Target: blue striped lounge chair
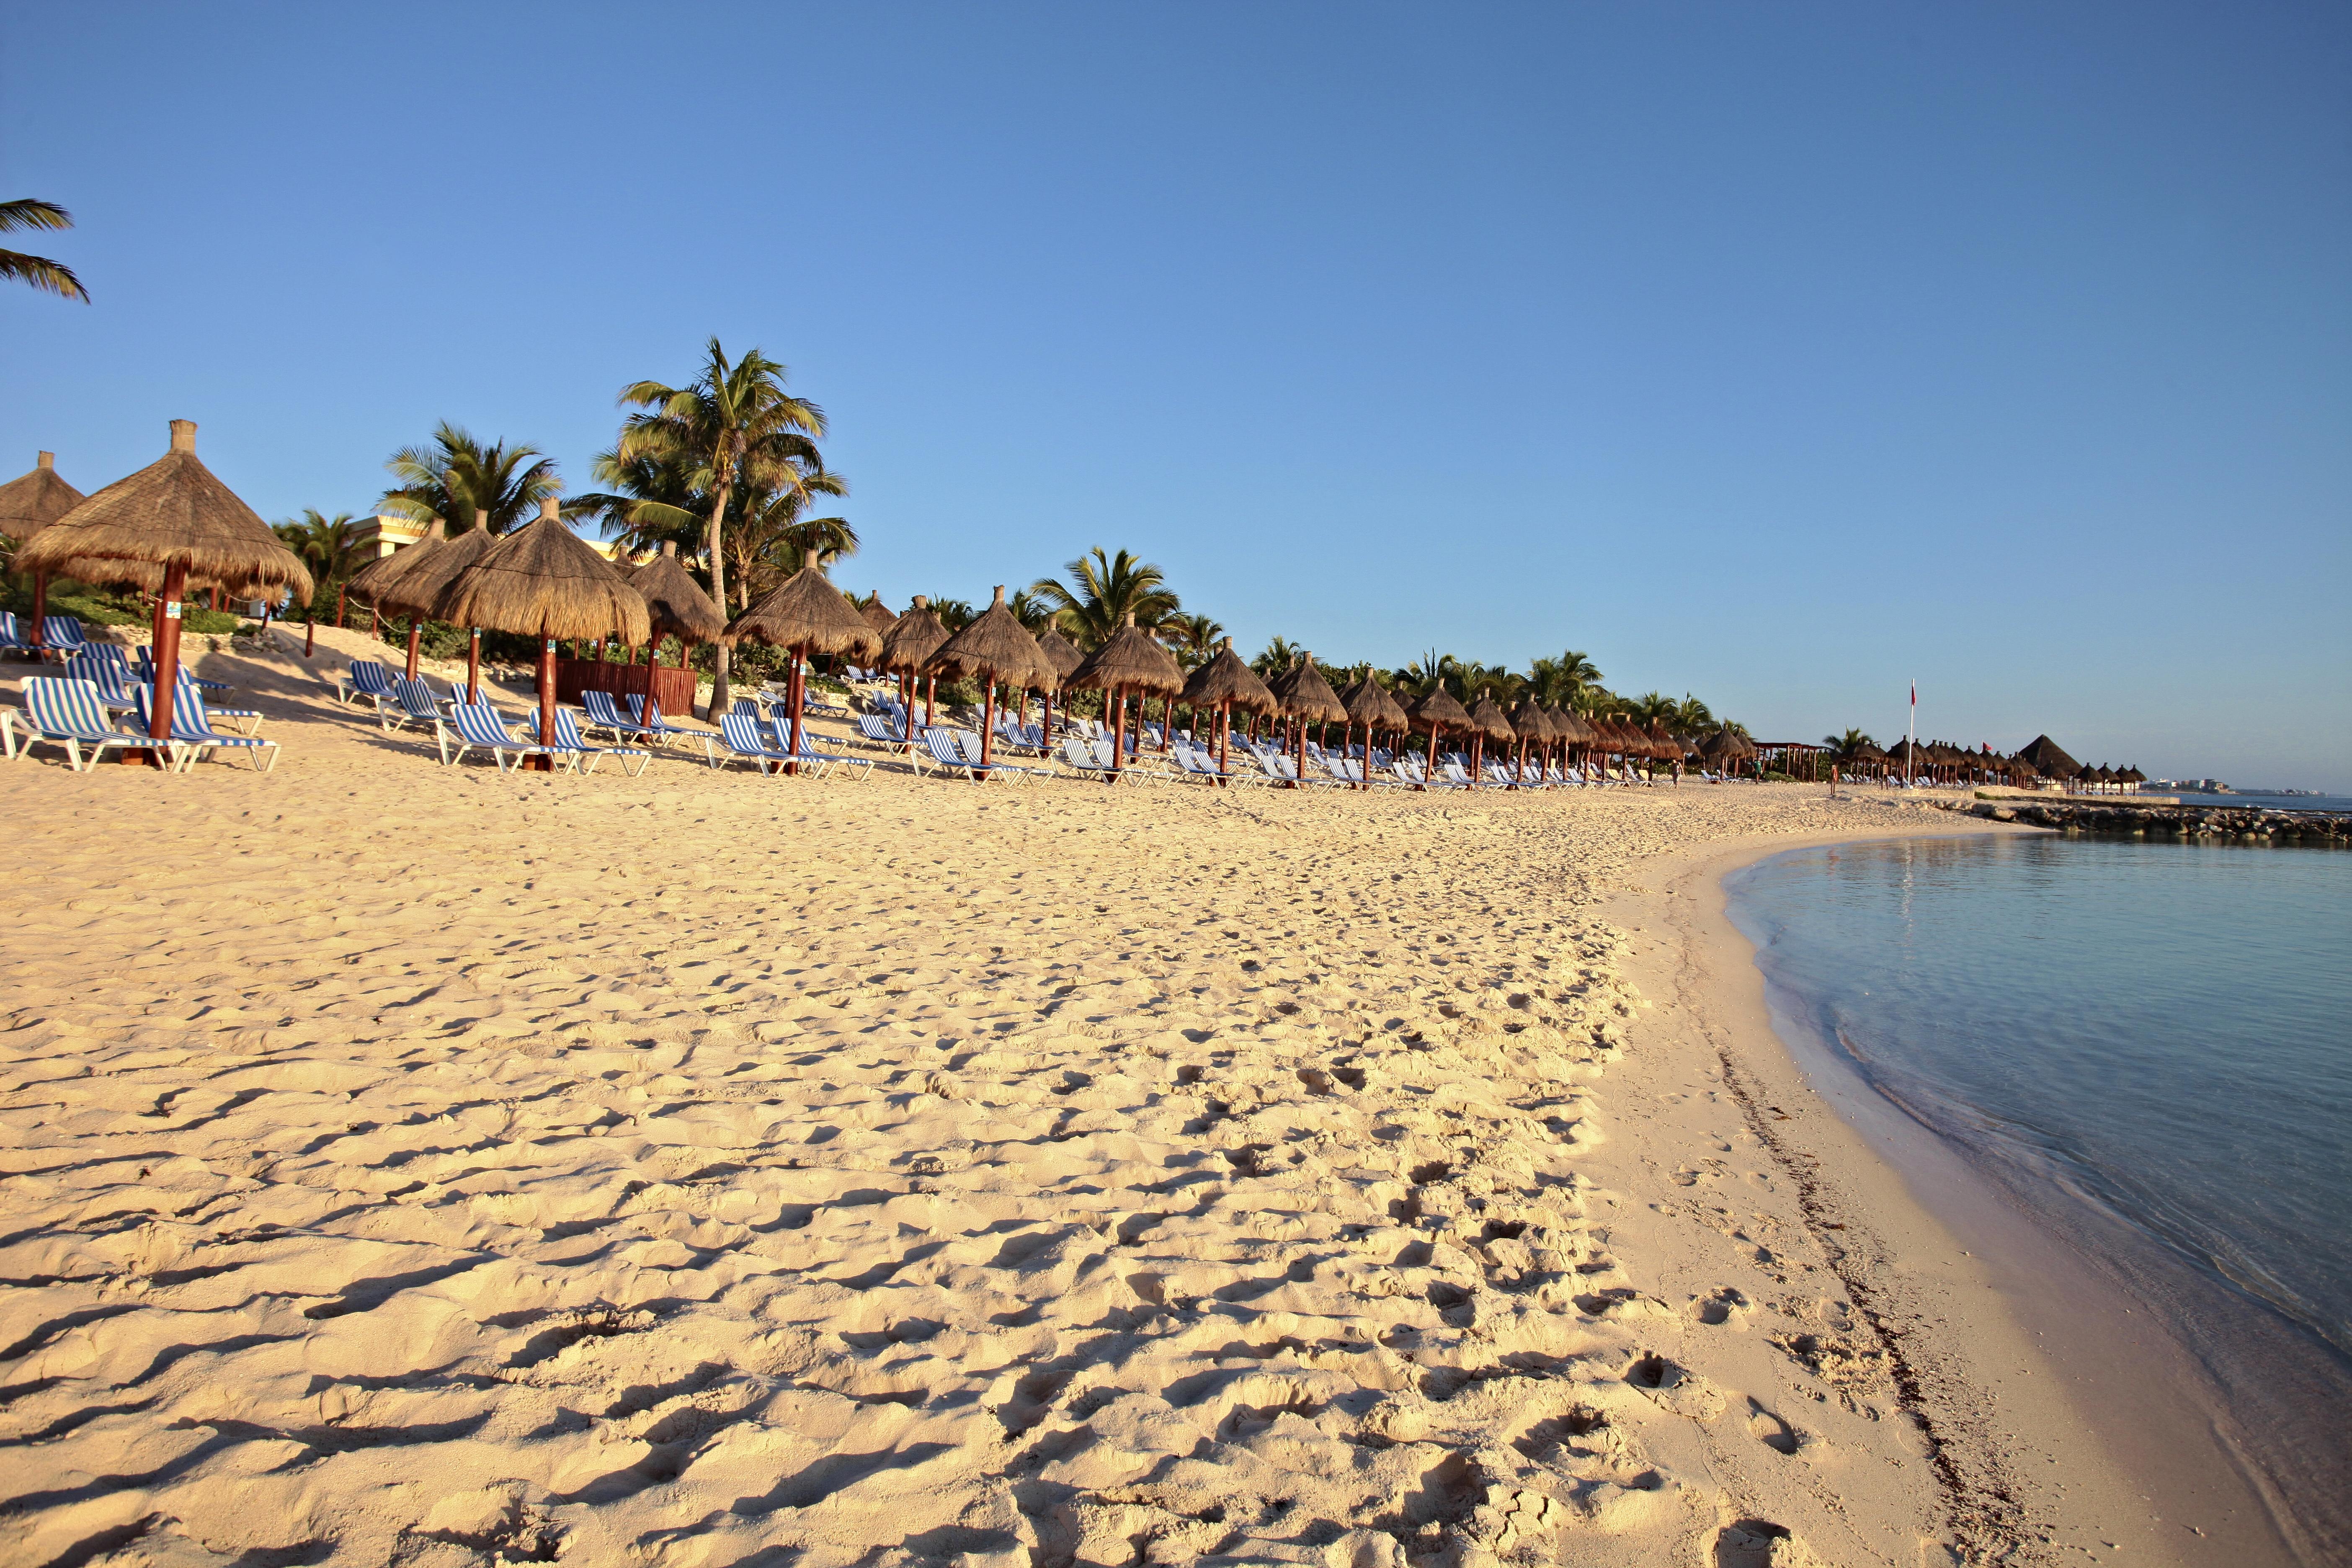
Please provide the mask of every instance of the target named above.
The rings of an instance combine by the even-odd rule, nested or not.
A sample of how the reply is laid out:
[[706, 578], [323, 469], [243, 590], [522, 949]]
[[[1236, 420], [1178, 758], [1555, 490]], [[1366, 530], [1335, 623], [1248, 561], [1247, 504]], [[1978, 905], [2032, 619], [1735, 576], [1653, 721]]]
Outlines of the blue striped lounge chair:
[[346, 706], [362, 698], [371, 700], [380, 709], [393, 694], [394, 678], [386, 665], [377, 660], [352, 659], [338, 681], [338, 702]]
[[[0, 708], [0, 754], [5, 754], [5, 760], [13, 761], [19, 755], [19, 746], [16, 731], [16, 721], [13, 710]], [[32, 738], [28, 735], [23, 744], [28, 751]]]
[[12, 612], [0, 611], [0, 650], [17, 651], [32, 651], [36, 645], [21, 631], [16, 616]]
[[600, 730], [607, 731], [616, 742], [624, 739], [652, 738], [653, 733], [635, 720], [624, 714], [615, 703], [613, 694], [599, 690], [583, 690], [582, 702], [586, 721], [583, 728], [591, 734]]
[[1100, 778], [1108, 776], [1113, 771], [1098, 760], [1087, 741], [1076, 734], [1066, 734], [1055, 757], [1056, 761], [1080, 776]]
[[533, 755], [546, 755], [576, 769], [580, 757], [562, 747], [517, 742], [506, 728], [504, 721], [492, 704], [456, 704], [447, 721], [439, 726], [445, 743], [455, 739], [455, 753], [446, 757], [450, 766], [459, 765], [468, 750], [478, 748], [488, 751], [503, 774], [512, 765]]
[[973, 731], [952, 731], [958, 749], [968, 766], [987, 768], [989, 776], [1003, 776], [1010, 782], [1022, 783], [1034, 777], [1054, 777], [1051, 768], [1034, 768], [997, 758], [986, 763], [982, 763], [982, 748], [980, 735]]
[[658, 700], [634, 692], [625, 697], [628, 711], [639, 724], [639, 737], [665, 745], [680, 739], [707, 739], [705, 732], [676, 727], [666, 722]]
[[[571, 710], [560, 706], [553, 711], [554, 750], [572, 753], [578, 772], [592, 774], [600, 760], [606, 755], [618, 756], [625, 770], [633, 777], [642, 773], [650, 762], [652, 753], [645, 749], [621, 746], [597, 747], [586, 744]], [[535, 708], [527, 711], [526, 723], [534, 740], [539, 738], [539, 713]]]
[[[32, 736], [26, 742], [27, 752], [35, 742], [47, 742], [64, 748], [73, 771], [83, 771], [82, 748], [89, 748], [92, 765], [101, 758], [108, 746], [152, 747], [154, 743], [145, 736], [126, 732], [113, 726], [94, 686], [86, 680], [34, 677], [23, 681], [23, 701]], [[176, 743], [168, 743], [176, 753]]]
[[[155, 679], [156, 669], [152, 647], [142, 645], [134, 650], [131, 666], [139, 679], [152, 684]], [[203, 690], [215, 693], [227, 693], [231, 689], [228, 683], [195, 678], [184, 661], [178, 668], [178, 676], [194, 681]]]
[[759, 721], [753, 714], [730, 712], [721, 717], [719, 735], [703, 737], [707, 761], [714, 770], [722, 768], [727, 763], [739, 760], [751, 760], [763, 774], [791, 760], [791, 752], [780, 746], [772, 746]]
[[95, 688], [100, 704], [110, 711], [129, 711], [136, 706], [132, 691], [133, 685], [124, 666], [84, 651], [67, 658], [64, 672], [67, 679], [87, 681]]
[[414, 721], [439, 730], [445, 719], [441, 700], [436, 698], [425, 679], [394, 679], [389, 702], [379, 698], [378, 713], [380, 727], [387, 732], [398, 731]]
[[[869, 777], [875, 765], [873, 759], [817, 752], [811, 746], [809, 734], [803, 727], [801, 745], [796, 759], [804, 765], [814, 764], [818, 776], [824, 776], [835, 764], [865, 770], [857, 776]], [[770, 719], [770, 728], [776, 746], [788, 749], [791, 743], [790, 720], [778, 713]]]
[[[209, 752], [224, 749], [249, 752], [256, 772], [270, 772], [278, 757], [279, 742], [257, 736], [216, 731], [198, 692], [175, 686], [170, 728], [174, 771], [186, 771]], [[142, 684], [132, 689], [137, 700], [137, 715], [142, 729], [151, 724], [152, 686]]]
[[54, 615], [44, 617], [42, 628], [43, 641], [48, 650], [63, 656], [68, 656], [82, 649], [88, 644], [84, 629], [79, 618], [69, 615]]
[[[237, 721], [243, 722], [243, 731], [247, 734], [257, 734], [264, 717], [258, 710], [226, 709], [207, 704], [205, 710], [211, 721]], [[183, 668], [177, 672], [175, 690], [184, 697], [200, 696], [202, 688], [212, 685], [225, 691], [228, 689], [216, 683], [202, 682]]]
[[924, 746], [934, 767], [961, 774], [966, 778], [984, 780], [992, 777], [1005, 776], [1021, 771], [1002, 763], [979, 764], [976, 749], [969, 757], [959, 743], [956, 733], [941, 724], [927, 730], [924, 736]]
[[866, 714], [858, 717], [857, 723], [861, 739], [864, 742], [895, 752], [905, 752], [912, 743], [903, 730], [890, 719], [880, 714]]

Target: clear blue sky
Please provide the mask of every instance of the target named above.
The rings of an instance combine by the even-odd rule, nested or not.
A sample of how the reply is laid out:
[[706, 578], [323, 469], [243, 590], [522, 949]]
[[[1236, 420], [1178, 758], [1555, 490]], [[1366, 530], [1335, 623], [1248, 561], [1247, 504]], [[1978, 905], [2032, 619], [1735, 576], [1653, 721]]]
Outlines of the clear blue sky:
[[983, 598], [1098, 544], [1135, 548], [1251, 650], [1280, 632], [1334, 663], [1443, 650], [1493, 662], [1583, 649], [1620, 690], [1692, 690], [1769, 738], [1902, 730], [1906, 681], [1920, 681], [1923, 733], [2012, 747], [2045, 729], [2085, 760], [2352, 791], [2352, 10], [2242, 0], [2227, 5], [915, 5], [11, 6], [0, 20], [0, 184], [68, 205], [79, 228], [33, 246], [78, 268], [97, 303], [1, 294], [0, 471], [53, 447], [68, 478], [92, 489], [161, 454], [170, 416], [200, 420], [205, 458], [265, 516], [370, 507], [388, 454], [446, 418], [548, 450], [578, 489], [631, 379], [685, 377], [704, 338], [769, 351], [828, 412], [865, 552], [835, 571], [845, 587]]

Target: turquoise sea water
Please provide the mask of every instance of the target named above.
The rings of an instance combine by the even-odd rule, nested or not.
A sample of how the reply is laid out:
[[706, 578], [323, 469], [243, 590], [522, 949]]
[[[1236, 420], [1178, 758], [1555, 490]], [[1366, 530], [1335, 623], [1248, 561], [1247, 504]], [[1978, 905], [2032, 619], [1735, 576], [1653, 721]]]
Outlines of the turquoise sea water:
[[2209, 1377], [2219, 1416], [2300, 1547], [2317, 1561], [2352, 1561], [2352, 852], [2005, 836], [1876, 843], [1785, 854], [1726, 879], [1733, 920], [1756, 945], [1778, 1012], [1968, 1160], [2011, 1200], [2158, 1314]]

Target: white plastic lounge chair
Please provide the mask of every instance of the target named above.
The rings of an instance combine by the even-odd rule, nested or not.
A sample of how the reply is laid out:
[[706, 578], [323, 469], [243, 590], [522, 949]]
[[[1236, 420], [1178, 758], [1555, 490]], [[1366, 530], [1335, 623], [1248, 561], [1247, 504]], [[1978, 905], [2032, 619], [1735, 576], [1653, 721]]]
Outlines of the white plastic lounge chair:
[[364, 698], [380, 706], [392, 695], [394, 678], [388, 667], [379, 660], [352, 659], [337, 683], [338, 704], [347, 706], [358, 699]]
[[526, 758], [541, 754], [561, 760], [566, 767], [577, 769], [580, 755], [560, 747], [517, 742], [508, 731], [503, 719], [490, 703], [467, 704], [456, 704], [447, 722], [435, 721], [445, 746], [451, 738], [456, 741], [456, 751], [446, 758], [451, 766], [459, 765], [467, 751], [478, 748], [488, 750], [502, 773]]
[[585, 713], [584, 730], [591, 734], [599, 730], [606, 731], [616, 742], [625, 740], [662, 740], [662, 734], [620, 710], [613, 694], [599, 690], [583, 690], [581, 700]]
[[[173, 771], [185, 772], [212, 750], [226, 749], [249, 752], [256, 772], [269, 773], [278, 757], [279, 742], [252, 735], [220, 731], [213, 727], [200, 694], [191, 689], [175, 688], [170, 727]], [[142, 730], [152, 723], [152, 685], [134, 686], [137, 716]]]
[[1102, 778], [1112, 771], [1097, 762], [1090, 744], [1077, 734], [1066, 734], [1054, 760], [1082, 776]]
[[[869, 776], [875, 764], [872, 759], [816, 752], [810, 744], [810, 737], [804, 726], [799, 750], [795, 758], [805, 769], [813, 765], [818, 777], [826, 776], [835, 765], [863, 769], [860, 778]], [[789, 752], [791, 747], [791, 725], [788, 716], [778, 714], [771, 717], [770, 725], [775, 745]]]
[[771, 746], [758, 719], [751, 714], [731, 712], [721, 717], [719, 735], [704, 737], [706, 758], [714, 770], [722, 768], [729, 761], [748, 760], [753, 762], [762, 774], [770, 773], [772, 763], [779, 773], [783, 763], [793, 760], [790, 752], [782, 748]]
[[668, 724], [664, 719], [659, 702], [639, 694], [631, 693], [625, 696], [627, 710], [639, 725], [636, 736], [664, 746], [679, 740], [704, 739], [708, 750], [708, 732], [688, 730]]
[[10, 612], [0, 611], [0, 650], [16, 651], [31, 651], [35, 645], [20, 630], [16, 615]]
[[893, 721], [880, 714], [866, 714], [858, 717], [857, 723], [862, 742], [895, 752], [904, 753], [912, 743], [903, 728]]
[[[89, 681], [57, 678], [29, 677], [22, 682], [25, 710], [31, 735], [25, 742], [27, 752], [34, 742], [45, 741], [64, 748], [73, 771], [83, 771], [82, 748], [89, 747], [92, 765], [101, 759], [107, 746], [152, 747], [155, 743], [146, 736], [131, 734], [113, 727], [95, 689]], [[176, 764], [177, 742], [166, 742]]]
[[[249, 735], [258, 734], [264, 716], [257, 710], [226, 709], [211, 705], [208, 700], [205, 710], [209, 721], [243, 721], [243, 732]], [[200, 682], [184, 668], [177, 673], [175, 690], [186, 697], [201, 697], [201, 689], [211, 683]], [[218, 689], [225, 690], [229, 689], [224, 685]]]

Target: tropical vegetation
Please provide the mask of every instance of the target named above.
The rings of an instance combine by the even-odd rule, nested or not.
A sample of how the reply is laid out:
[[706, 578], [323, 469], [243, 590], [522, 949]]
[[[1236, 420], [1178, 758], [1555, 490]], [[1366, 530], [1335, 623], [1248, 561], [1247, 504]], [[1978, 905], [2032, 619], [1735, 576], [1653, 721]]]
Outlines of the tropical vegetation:
[[463, 427], [444, 420], [426, 444], [401, 448], [383, 465], [397, 482], [382, 495], [377, 503], [380, 511], [420, 522], [439, 517], [452, 533], [472, 527], [477, 511], [487, 511], [489, 531], [502, 534], [536, 515], [542, 499], [560, 496], [562, 489], [554, 463], [529, 444], [483, 443]]

